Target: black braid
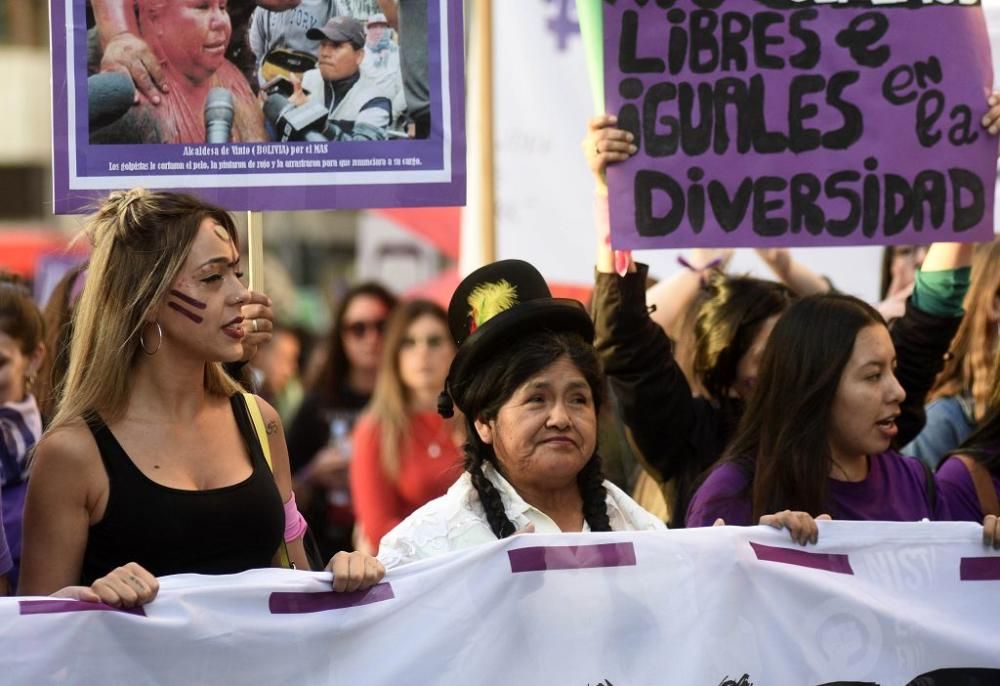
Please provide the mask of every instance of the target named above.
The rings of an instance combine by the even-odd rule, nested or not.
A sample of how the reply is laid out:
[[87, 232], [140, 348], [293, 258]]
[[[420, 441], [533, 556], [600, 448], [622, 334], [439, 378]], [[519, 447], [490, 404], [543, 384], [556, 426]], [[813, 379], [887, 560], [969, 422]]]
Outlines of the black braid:
[[465, 467], [480, 498], [486, 517], [491, 529], [499, 540], [515, 534], [515, 525], [507, 518], [501, 498], [499, 493], [482, 471], [483, 458], [479, 455], [471, 445], [467, 445]]
[[591, 531], [612, 531], [606, 503], [607, 491], [603, 484], [604, 480], [601, 458], [596, 452], [576, 477], [583, 503], [583, 511], [584, 517]]

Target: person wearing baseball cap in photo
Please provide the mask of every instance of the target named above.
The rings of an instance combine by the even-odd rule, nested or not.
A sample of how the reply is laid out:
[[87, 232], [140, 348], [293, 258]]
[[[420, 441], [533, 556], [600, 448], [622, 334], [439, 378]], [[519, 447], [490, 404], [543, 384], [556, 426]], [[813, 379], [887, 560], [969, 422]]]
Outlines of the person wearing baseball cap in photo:
[[317, 68], [305, 72], [290, 101], [298, 106], [313, 101], [329, 110], [326, 134], [331, 141], [384, 140], [393, 118], [392, 96], [370, 80], [361, 78], [361, 65], [365, 55], [365, 28], [359, 20], [347, 15], [330, 18], [322, 28], [313, 28], [306, 32], [307, 38], [319, 41], [318, 62]]
[[597, 423], [606, 384], [592, 344], [595, 328], [582, 304], [574, 300], [553, 298], [541, 274], [531, 264], [518, 260], [502, 260], [473, 271], [458, 287], [448, 308], [449, 328], [458, 348], [439, 402], [439, 413], [450, 417], [456, 408], [464, 415], [468, 434], [463, 475], [449, 488], [448, 493], [417, 510], [382, 539], [378, 557], [387, 568], [529, 531], [544, 533], [595, 531], [664, 530], [664, 524], [604, 478], [597, 448]]

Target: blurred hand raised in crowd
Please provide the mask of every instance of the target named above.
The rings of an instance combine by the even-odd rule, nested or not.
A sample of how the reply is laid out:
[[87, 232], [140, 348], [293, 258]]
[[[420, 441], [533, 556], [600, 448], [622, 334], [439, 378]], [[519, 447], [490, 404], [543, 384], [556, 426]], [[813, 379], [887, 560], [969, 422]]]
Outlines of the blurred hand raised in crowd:
[[101, 603], [118, 608], [133, 608], [149, 603], [156, 597], [159, 589], [159, 582], [151, 573], [136, 563], [131, 562], [98, 579], [90, 586], [67, 586], [53, 593], [52, 597], [68, 598], [93, 603]]
[[138, 103], [140, 93], [146, 97], [153, 105], [159, 105], [161, 101], [160, 93], [169, 92], [161, 65], [145, 41], [130, 32], [123, 32], [111, 38], [104, 50], [101, 61], [101, 71], [119, 71], [129, 73], [137, 89], [135, 102]]
[[770, 526], [777, 529], [787, 529], [793, 541], [801, 545], [814, 544], [818, 541], [818, 527], [816, 522], [822, 520], [831, 520], [830, 516], [825, 514], [814, 518], [806, 512], [786, 510], [778, 513], [762, 516], [758, 524]]
[[385, 568], [378, 559], [362, 552], [350, 552], [340, 551], [333, 556], [327, 566], [327, 570], [333, 573], [332, 588], [338, 592], [364, 590], [378, 583], [385, 576]]
[[626, 160], [639, 149], [634, 143], [634, 136], [629, 132], [616, 128], [617, 118], [611, 115], [599, 115], [589, 120], [587, 133], [581, 144], [589, 166], [599, 184], [604, 185], [604, 173], [608, 165]]
[[274, 316], [270, 297], [250, 290], [248, 301], [241, 307], [241, 314], [244, 319], [243, 324], [245, 335], [242, 340], [244, 351], [242, 361], [248, 361], [253, 358], [260, 346], [267, 344], [271, 340], [274, 327]]

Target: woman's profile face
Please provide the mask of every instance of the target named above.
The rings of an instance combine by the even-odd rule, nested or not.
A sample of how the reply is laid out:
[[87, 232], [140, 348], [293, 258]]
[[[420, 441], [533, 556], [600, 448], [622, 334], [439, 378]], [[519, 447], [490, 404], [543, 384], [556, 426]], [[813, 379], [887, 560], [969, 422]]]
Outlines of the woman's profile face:
[[842, 373], [830, 412], [829, 440], [834, 460], [840, 461], [883, 452], [888, 449], [892, 439], [898, 432], [895, 421], [900, 413], [900, 405], [906, 395], [894, 374], [896, 354], [888, 329], [880, 324], [872, 324], [861, 329], [856, 337], [851, 356]]
[[501, 407], [496, 418], [487, 422], [478, 419], [474, 424], [481, 439], [492, 446], [502, 470], [514, 487], [536, 490], [558, 490], [574, 484], [578, 474], [596, 451], [597, 417], [592, 391], [584, 376], [567, 356], [563, 356], [523, 383]]
[[241, 359], [244, 354], [242, 340], [245, 334], [241, 305], [247, 301], [248, 291], [241, 281], [242, 274], [237, 249], [227, 231], [212, 218], [208, 217], [202, 221], [184, 264], [168, 290], [156, 313], [156, 320], [161, 328], [164, 347], [187, 350], [189, 354], [204, 360], [229, 362]]
[[170, 0], [163, 4], [162, 13], [157, 23], [158, 43], [168, 64], [194, 83], [200, 83], [211, 77], [223, 64], [231, 33], [231, 21], [226, 9], [227, 0]]
[[416, 318], [408, 327], [400, 343], [398, 354], [399, 375], [404, 386], [415, 393], [438, 393], [443, 389], [450, 365], [455, 353], [455, 346], [445, 323], [436, 316], [426, 314]]

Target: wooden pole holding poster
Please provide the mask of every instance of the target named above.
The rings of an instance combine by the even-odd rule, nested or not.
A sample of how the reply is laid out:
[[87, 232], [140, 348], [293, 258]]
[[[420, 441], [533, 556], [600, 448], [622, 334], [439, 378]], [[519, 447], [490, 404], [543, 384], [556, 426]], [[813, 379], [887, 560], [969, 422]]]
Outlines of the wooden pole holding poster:
[[471, 76], [478, 82], [478, 103], [479, 116], [474, 127], [475, 141], [479, 154], [479, 162], [476, 175], [480, 188], [480, 202], [477, 220], [480, 226], [481, 242], [481, 265], [496, 261], [496, 232], [493, 127], [493, 58], [492, 23], [492, 0], [477, 0], [472, 15], [472, 27], [471, 50], [477, 53], [471, 61], [475, 66]]
[[262, 213], [258, 211], [247, 211], [247, 243], [249, 287], [253, 292], [263, 293], [263, 220]]

